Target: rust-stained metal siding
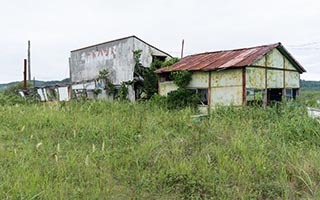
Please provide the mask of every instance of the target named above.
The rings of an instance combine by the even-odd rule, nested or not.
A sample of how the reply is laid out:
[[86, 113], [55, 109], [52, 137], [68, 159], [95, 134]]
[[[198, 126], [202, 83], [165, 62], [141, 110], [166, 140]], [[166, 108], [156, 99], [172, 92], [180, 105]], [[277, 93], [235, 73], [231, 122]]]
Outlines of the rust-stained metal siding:
[[242, 70], [240, 69], [232, 69], [228, 70], [218, 71], [213, 71], [211, 74], [211, 81], [212, 87], [226, 87], [237, 86], [241, 86], [242, 84]]
[[[220, 51], [197, 54], [185, 57], [178, 62], [171, 66], [162, 68], [155, 71], [158, 73], [162, 73], [166, 72], [186, 70], [191, 71], [209, 71], [230, 68], [245, 67], [251, 65], [257, 61], [266, 54], [271, 51], [270, 55], [273, 58], [267, 63], [280, 69], [283, 64], [278, 58], [280, 58], [281, 53], [283, 54], [291, 60], [291, 63], [294, 63], [295, 67], [300, 73], [305, 72], [305, 70], [290, 54], [279, 42], [275, 44], [267, 45], [249, 48], [238, 49], [226, 51]], [[258, 63], [264, 65], [262, 60]], [[276, 49], [276, 51], [272, 51], [272, 50]]]
[[284, 68], [283, 63], [283, 56], [277, 49], [273, 49], [273, 50], [269, 52], [266, 56], [267, 56], [267, 66], [273, 68], [277, 68], [282, 69]]
[[286, 57], [285, 59], [285, 69], [293, 70], [297, 70], [296, 69]]
[[242, 104], [242, 86], [235, 86], [231, 87], [227, 87], [213, 88], [211, 90], [212, 95], [211, 102], [211, 106], [224, 105], [228, 105], [241, 106]]
[[211, 106], [222, 105], [230, 105], [241, 106], [242, 104], [243, 91], [242, 78], [243, 78], [242, 69], [232, 69], [230, 70], [216, 71], [212, 71], [211, 74]]
[[[184, 70], [193, 71], [192, 80], [188, 87], [191, 88], [208, 88], [209, 106], [224, 105], [233, 105], [237, 106], [246, 105], [246, 94], [247, 88], [260, 89], [283, 89], [284, 92], [286, 88], [299, 88], [300, 84], [300, 73], [305, 72], [304, 68], [296, 61], [291, 56], [280, 43], [275, 44], [251, 48], [228, 51], [223, 51], [199, 54], [184, 58], [179, 62], [171, 66], [157, 70], [157, 73]], [[173, 82], [168, 82], [168, 86], [160, 82], [160, 95], [165, 95], [170, 91], [174, 90]], [[268, 90], [265, 90], [265, 97], [267, 97]]]
[[283, 88], [283, 71], [281, 70], [267, 70], [267, 87], [270, 88]]
[[252, 88], [261, 89], [265, 88], [265, 69], [261, 68], [247, 67], [246, 70], [246, 87], [248, 88]]
[[290, 71], [285, 71], [285, 87], [288, 88], [300, 88], [300, 74], [298, 72]]
[[192, 79], [188, 86], [190, 88], [208, 88], [209, 77], [208, 76], [208, 72], [204, 72], [198, 71], [200, 72], [194, 72], [192, 75]]

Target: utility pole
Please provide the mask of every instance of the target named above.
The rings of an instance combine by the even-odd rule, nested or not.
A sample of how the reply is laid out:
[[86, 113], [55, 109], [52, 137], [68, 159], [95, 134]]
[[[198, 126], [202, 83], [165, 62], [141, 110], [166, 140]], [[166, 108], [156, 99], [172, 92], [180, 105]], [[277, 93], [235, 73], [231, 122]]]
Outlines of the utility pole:
[[30, 51], [31, 43], [30, 45], [30, 40], [28, 40], [28, 80], [31, 81], [31, 64]]
[[181, 60], [183, 58], [184, 44], [184, 40], [183, 38], [182, 43], [181, 56]]

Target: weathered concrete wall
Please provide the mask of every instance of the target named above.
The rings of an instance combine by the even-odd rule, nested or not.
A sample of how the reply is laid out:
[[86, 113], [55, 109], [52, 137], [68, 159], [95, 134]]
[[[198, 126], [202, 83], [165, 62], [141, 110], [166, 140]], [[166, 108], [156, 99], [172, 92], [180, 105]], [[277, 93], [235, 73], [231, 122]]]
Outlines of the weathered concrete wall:
[[[133, 52], [137, 50], [142, 50], [140, 61], [144, 67], [149, 67], [152, 62], [152, 55], [161, 56], [169, 58], [170, 56], [137, 38], [135, 36], [118, 40], [81, 49], [71, 52], [70, 62], [71, 82], [79, 82], [91, 80], [98, 78], [99, 72], [104, 69], [108, 69], [111, 82], [116, 85], [119, 85], [124, 82], [133, 80], [135, 61]], [[128, 87], [128, 96], [130, 100], [135, 100], [135, 95], [132, 87]], [[105, 96], [103, 93], [99, 96]], [[77, 87], [73, 86], [73, 90]]]
[[144, 67], [150, 67], [152, 60], [152, 55], [168, 57], [168, 55], [164, 53], [134, 37], [130, 37], [125, 39], [115, 41], [86, 48], [71, 52], [70, 62], [71, 78], [71, 82], [80, 82], [80, 81], [96, 79], [98, 76], [100, 70], [107, 69], [109, 71], [112, 83], [118, 85], [122, 82], [132, 80], [135, 62], [133, 56], [133, 51], [138, 50], [142, 50], [141, 62]]
[[71, 80], [73, 82], [96, 79], [100, 71], [107, 68], [111, 76], [111, 81], [115, 84], [119, 84], [124, 81], [132, 80], [133, 78], [134, 59], [133, 58], [133, 46], [134, 41], [133, 38], [129, 38], [117, 41], [103, 44], [95, 46], [72, 52], [70, 60]]
[[231, 69], [229, 70], [215, 71], [211, 72], [211, 106], [222, 105], [233, 105], [238, 106], [242, 105], [242, 69]]
[[152, 55], [157, 56], [161, 56], [169, 58], [168, 55], [147, 44], [136, 38], [132, 38], [134, 39], [133, 45], [133, 49], [136, 50], [142, 50], [142, 53], [140, 59], [141, 64], [145, 67], [150, 67], [150, 66], [152, 62]]

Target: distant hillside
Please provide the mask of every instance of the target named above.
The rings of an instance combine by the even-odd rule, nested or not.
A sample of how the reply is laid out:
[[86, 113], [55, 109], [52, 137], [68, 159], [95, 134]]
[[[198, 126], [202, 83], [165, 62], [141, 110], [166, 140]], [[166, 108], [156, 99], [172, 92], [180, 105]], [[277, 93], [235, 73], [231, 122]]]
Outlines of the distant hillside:
[[[319, 90], [320, 92], [320, 81], [313, 81], [301, 80], [301, 89], [306, 90]], [[70, 78], [67, 78], [60, 81], [56, 80], [50, 81], [42, 81], [36, 80], [35, 83], [36, 86], [52, 85], [62, 83], [66, 83], [70, 82]], [[0, 91], [1, 91], [10, 86], [19, 83], [19, 82], [15, 81], [17, 82], [12, 82], [4, 84], [0, 84]]]
[[[66, 83], [70, 82], [70, 78], [67, 78], [60, 81], [56, 80], [49, 81], [45, 81], [35, 80], [35, 86], [40, 87], [38, 86], [53, 85], [61, 83]], [[3, 84], [0, 84], [0, 91], [2, 91], [8, 87], [11, 87], [9, 86], [15, 85], [19, 83], [20, 82], [17, 81], [13, 82]]]
[[306, 90], [320, 90], [320, 81], [311, 81], [301, 80], [300, 84], [301, 88], [301, 89]]

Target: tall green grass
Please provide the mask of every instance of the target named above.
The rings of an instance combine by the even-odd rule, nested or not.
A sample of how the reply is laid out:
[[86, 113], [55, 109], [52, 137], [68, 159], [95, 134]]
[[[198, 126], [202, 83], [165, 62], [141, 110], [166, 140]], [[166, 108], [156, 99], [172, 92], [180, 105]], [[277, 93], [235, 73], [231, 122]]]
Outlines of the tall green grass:
[[151, 103], [129, 103], [97, 101], [68, 103], [0, 106], [0, 199], [304, 199], [319, 199], [320, 165], [320, 131], [318, 122], [308, 117], [304, 108], [285, 105], [266, 109], [250, 107], [244, 108], [220, 107], [213, 110], [209, 119], [199, 123], [191, 119], [192, 111], [188, 109], [177, 111], [169, 111]]

